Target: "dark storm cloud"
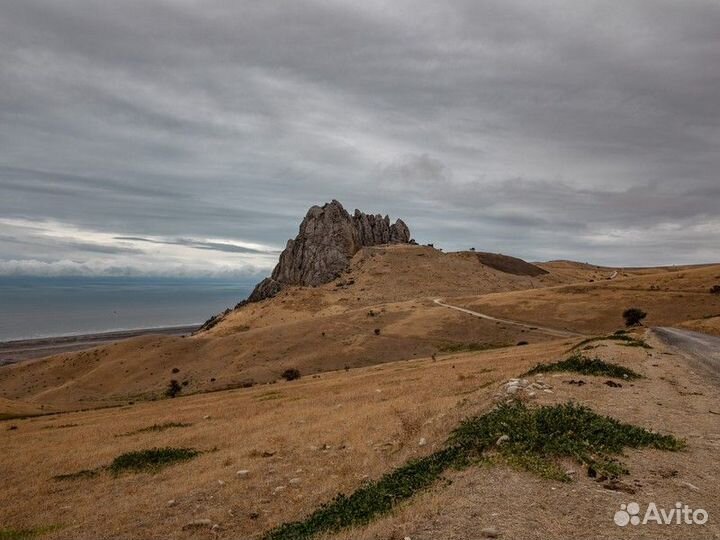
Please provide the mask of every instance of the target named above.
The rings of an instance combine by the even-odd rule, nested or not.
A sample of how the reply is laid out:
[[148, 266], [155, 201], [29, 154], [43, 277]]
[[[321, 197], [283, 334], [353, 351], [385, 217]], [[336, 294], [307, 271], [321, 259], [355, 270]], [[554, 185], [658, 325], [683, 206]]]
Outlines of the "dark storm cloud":
[[62, 271], [105, 272], [117, 267], [183, 273], [253, 273], [267, 269], [310, 205], [337, 198], [349, 207], [404, 217], [417, 239], [454, 249], [472, 246], [536, 259], [573, 258], [613, 264], [677, 263], [719, 259], [720, 151], [720, 6], [715, 1], [537, 2], [524, 1], [368, 2], [92, 1], [0, 0], [0, 217], [5, 219], [0, 238], [0, 271]]

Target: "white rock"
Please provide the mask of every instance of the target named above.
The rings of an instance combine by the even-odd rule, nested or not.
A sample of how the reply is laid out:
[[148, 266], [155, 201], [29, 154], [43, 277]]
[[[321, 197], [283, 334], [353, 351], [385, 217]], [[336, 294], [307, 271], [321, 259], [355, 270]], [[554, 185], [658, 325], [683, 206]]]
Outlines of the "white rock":
[[211, 416], [209, 415], [204, 415], [203, 418], [204, 419], [206, 420], [211, 418]]
[[175, 499], [172, 499], [167, 502], [167, 506], [170, 507], [175, 506], [176, 502]]
[[700, 488], [689, 482], [685, 481], [682, 482], [682, 486], [683, 485], [687, 487], [693, 491], [699, 492], [700, 490]]
[[418, 445], [421, 446], [425, 446], [427, 443], [426, 439], [423, 437], [424, 438], [420, 438]]
[[210, 519], [196, 519], [186, 524], [182, 529], [206, 528], [210, 528], [214, 525]]
[[510, 437], [506, 434], [504, 434], [499, 437], [496, 442], [496, 445], [501, 445], [506, 442], [510, 440]]
[[480, 532], [483, 537], [488, 538], [497, 538], [499, 533], [498, 532], [496, 528], [492, 527], [485, 527], [487, 528], [483, 528]]
[[295, 485], [295, 484], [299, 484], [301, 481], [301, 479], [296, 477], [289, 480], [289, 483]]
[[225, 485], [225, 482], [222, 480], [218, 480], [218, 484], [221, 486]]
[[237, 476], [241, 477], [245, 477], [249, 475], [249, 470], [244, 470], [244, 469], [242, 470], [238, 470], [236, 473]]

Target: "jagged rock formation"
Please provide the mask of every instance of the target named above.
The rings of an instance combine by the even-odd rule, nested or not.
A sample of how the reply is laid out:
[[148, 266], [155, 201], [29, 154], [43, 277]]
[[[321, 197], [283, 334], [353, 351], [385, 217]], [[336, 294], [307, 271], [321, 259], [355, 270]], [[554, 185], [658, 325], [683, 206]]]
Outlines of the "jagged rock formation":
[[410, 243], [410, 233], [406, 224], [400, 218], [392, 225], [388, 216], [368, 215], [358, 210], [351, 216], [338, 201], [334, 200], [321, 207], [312, 206], [300, 226], [299, 233], [295, 239], [289, 240], [271, 276], [257, 285], [247, 302], [255, 302], [274, 296], [286, 285], [317, 286], [334, 280], [347, 269], [353, 256], [363, 247], [388, 244]]

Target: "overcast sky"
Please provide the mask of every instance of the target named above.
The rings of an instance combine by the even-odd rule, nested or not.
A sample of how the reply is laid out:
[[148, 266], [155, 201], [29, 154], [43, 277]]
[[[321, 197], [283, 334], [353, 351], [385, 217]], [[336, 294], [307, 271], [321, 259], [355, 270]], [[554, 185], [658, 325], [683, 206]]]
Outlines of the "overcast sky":
[[404, 218], [416, 239], [452, 250], [474, 247], [539, 260], [565, 258], [615, 265], [667, 264], [720, 261], [720, 3], [716, 0], [486, 1], [356, 0], [340, 1], [202, 0], [150, 1], [0, 0], [0, 274], [246, 275], [267, 272], [309, 206], [337, 198], [347, 207]]

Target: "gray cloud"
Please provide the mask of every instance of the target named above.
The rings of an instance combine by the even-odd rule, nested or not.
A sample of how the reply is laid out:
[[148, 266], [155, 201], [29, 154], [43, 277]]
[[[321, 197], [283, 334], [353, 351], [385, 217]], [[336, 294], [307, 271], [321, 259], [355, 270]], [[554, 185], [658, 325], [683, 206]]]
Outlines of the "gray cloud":
[[[631, 0], [622, 4], [602, 2], [487, 0], [367, 2], [205, 2], [0, 0], [0, 219], [22, 220], [23, 226], [0, 231], [0, 266], [21, 271], [55, 264], [70, 272], [80, 264], [86, 273], [116, 268], [161, 272], [212, 273], [235, 266], [239, 272], [262, 272], [272, 265], [272, 252], [296, 232], [298, 221], [310, 205], [336, 198], [348, 206], [403, 217], [419, 240], [454, 249], [469, 247], [507, 252], [532, 259], [573, 258], [611, 264], [653, 264], [720, 260], [718, 204], [720, 200], [720, 71], [720, 6], [714, 1]], [[74, 239], [33, 233], [27, 223], [35, 221], [78, 236]], [[141, 238], [167, 244], [161, 251], [143, 250]], [[120, 237], [135, 239], [124, 246]]]

